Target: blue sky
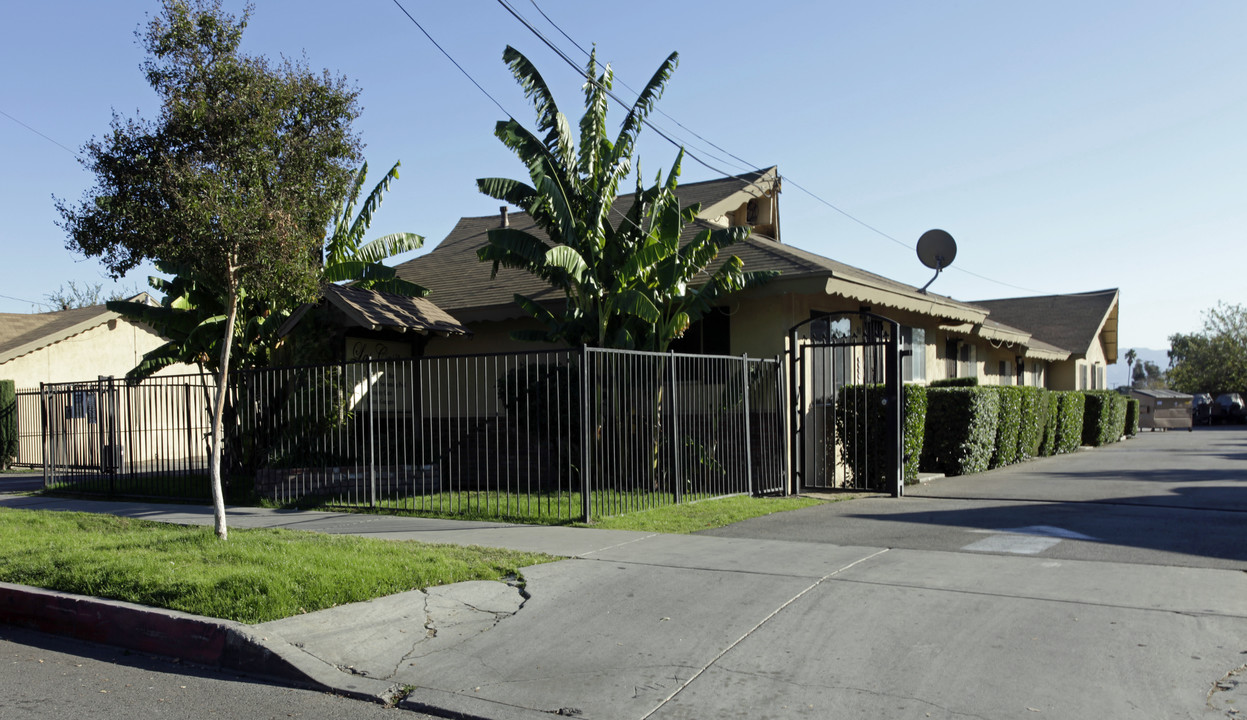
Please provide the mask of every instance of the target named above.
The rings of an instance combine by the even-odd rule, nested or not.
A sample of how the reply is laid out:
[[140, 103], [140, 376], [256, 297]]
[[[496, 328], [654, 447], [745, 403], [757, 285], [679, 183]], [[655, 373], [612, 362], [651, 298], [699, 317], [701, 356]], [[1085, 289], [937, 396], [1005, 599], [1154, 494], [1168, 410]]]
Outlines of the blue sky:
[[[691, 130], [755, 167], [777, 166], [787, 181], [781, 200], [784, 242], [921, 287], [931, 277], [911, 248], [923, 231], [939, 226], [958, 238], [958, 258], [931, 289], [964, 300], [1121, 288], [1121, 347], [1166, 348], [1169, 334], [1198, 330], [1202, 311], [1218, 302], [1247, 303], [1247, 201], [1247, 42], [1247, 3], [1237, 2], [816, 2], [803, 3], [633, 1], [608, 12], [604, 3], [538, 0], [540, 6], [568, 35], [612, 64], [620, 80], [638, 89], [671, 50], [680, 52], [680, 65], [658, 107], [690, 130], [656, 113], [652, 118], [720, 171], [742, 172], [745, 166], [694, 137]], [[6, 69], [0, 84], [0, 243], [7, 268], [0, 289], [0, 312], [25, 312], [67, 280], [111, 286], [97, 261], [67, 252], [51, 196], [75, 200], [93, 183], [70, 151], [106, 131], [111, 115], [155, 117], [156, 100], [137, 67], [145, 59], [133, 33], [157, 7], [153, 1], [25, 3], [7, 9], [0, 60]], [[375, 177], [399, 159], [403, 172], [373, 224], [375, 232], [412, 231], [427, 236], [426, 252], [447, 233], [459, 216], [497, 213], [497, 202], [477, 193], [473, 180], [486, 176], [523, 177], [523, 168], [491, 133], [503, 113], [435, 49], [392, 0], [333, 3], [316, 0], [257, 0], [243, 48], [251, 54], [306, 56], [310, 65], [344, 75], [359, 86], [364, 113], [357, 124]], [[580, 116], [580, 84], [574, 73], [493, 0], [400, 2], [506, 110], [528, 124], [534, 116], [500, 58], [509, 43], [535, 61], [573, 121]], [[640, 164], [648, 177], [669, 166], [677, 150], [647, 129], [640, 145]], [[530, 0], [511, 0], [513, 6], [579, 60], [579, 51], [543, 19]], [[688, 183], [720, 174], [689, 159], [681, 179]], [[127, 277], [120, 286], [145, 289], [147, 270]]]

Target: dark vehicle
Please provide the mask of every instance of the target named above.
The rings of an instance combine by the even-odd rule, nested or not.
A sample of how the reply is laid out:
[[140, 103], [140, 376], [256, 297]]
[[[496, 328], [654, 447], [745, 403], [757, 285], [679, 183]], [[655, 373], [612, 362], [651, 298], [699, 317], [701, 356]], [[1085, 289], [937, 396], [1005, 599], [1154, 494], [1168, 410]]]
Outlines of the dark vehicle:
[[1211, 395], [1207, 393], [1197, 393], [1192, 396], [1192, 420], [1194, 425], [1210, 425], [1212, 421], [1213, 405], [1213, 399]]
[[1239, 393], [1223, 393], [1217, 397], [1212, 409], [1212, 422], [1225, 424], [1232, 423], [1247, 423], [1247, 407]]

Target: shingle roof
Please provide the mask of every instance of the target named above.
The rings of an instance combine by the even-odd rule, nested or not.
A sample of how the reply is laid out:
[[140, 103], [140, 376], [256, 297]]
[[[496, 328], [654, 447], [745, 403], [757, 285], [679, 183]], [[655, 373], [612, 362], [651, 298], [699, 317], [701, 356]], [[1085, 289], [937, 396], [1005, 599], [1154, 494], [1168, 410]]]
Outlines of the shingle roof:
[[30, 353], [118, 317], [103, 305], [95, 305], [86, 307], [53, 312], [28, 314], [0, 313], [0, 363]]
[[399, 295], [372, 290], [363, 290], [333, 285], [328, 285], [325, 290], [326, 299], [359, 326], [373, 330], [390, 329], [446, 336], [451, 335], [472, 335], [471, 331], [462, 325], [453, 317], [427, 299]]
[[[473, 335], [472, 331], [428, 299], [411, 297], [372, 290], [365, 290], [330, 284], [325, 287], [324, 299], [348, 319], [350, 326], [374, 330], [393, 330], [439, 336], [462, 335]], [[280, 336], [288, 335], [317, 303], [306, 303], [299, 308], [277, 329]]]
[[1078, 354], [1085, 354], [1092, 345], [1118, 299], [1117, 288], [1085, 293], [976, 301], [972, 303], [989, 311], [993, 319], [1031, 333], [1034, 338]]
[[[499, 215], [462, 218], [442, 242], [432, 252], [403, 263], [396, 268], [399, 277], [430, 288], [430, 298], [465, 322], [489, 318], [496, 319], [522, 315], [512, 297], [519, 293], [542, 303], [562, 300], [562, 294], [526, 271], [503, 268], [491, 279], [489, 265], [478, 260], [477, 250], [487, 244], [487, 231], [500, 226]], [[941, 295], [920, 293], [917, 288], [811, 253], [756, 233], [725, 251], [741, 258], [747, 271], [777, 271], [782, 275], [773, 282], [825, 277], [829, 282], [826, 291], [870, 302], [877, 302], [965, 320], [981, 320], [985, 312]], [[682, 205], [701, 203], [703, 217], [715, 217], [770, 188], [778, 179], [774, 168], [753, 173], [680, 186], [678, 191]], [[542, 232], [525, 212], [508, 213], [508, 227], [542, 236]], [[686, 229], [685, 243], [704, 228], [718, 227], [700, 219]], [[618, 197], [612, 215], [616, 217], [631, 205], [633, 195]]]

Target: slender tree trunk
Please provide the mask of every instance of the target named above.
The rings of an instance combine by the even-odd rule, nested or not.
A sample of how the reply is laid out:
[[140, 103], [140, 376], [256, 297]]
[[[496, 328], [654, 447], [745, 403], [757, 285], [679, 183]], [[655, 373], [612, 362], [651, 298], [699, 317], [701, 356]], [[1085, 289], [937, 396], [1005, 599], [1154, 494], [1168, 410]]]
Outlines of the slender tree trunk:
[[229, 362], [238, 304], [238, 292], [232, 277], [228, 285], [228, 293], [225, 337], [222, 346], [212, 418], [212, 439], [209, 465], [214, 513], [214, 526], [217, 537], [222, 540], [226, 540], [228, 535], [221, 477], [221, 460], [222, 456], [224, 411], [228, 388], [229, 372]]

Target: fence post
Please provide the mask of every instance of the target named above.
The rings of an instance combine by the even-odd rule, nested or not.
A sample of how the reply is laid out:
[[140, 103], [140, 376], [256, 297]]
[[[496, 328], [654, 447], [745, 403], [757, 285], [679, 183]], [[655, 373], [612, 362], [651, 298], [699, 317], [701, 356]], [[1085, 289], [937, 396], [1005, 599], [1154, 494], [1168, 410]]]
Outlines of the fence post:
[[366, 367], [368, 390], [367, 394], [368, 402], [369, 430], [369, 451], [368, 470], [369, 506], [375, 508], [377, 503], [376, 455], [375, 449], [376, 439], [376, 399], [374, 395], [376, 389], [373, 377], [373, 360], [370, 356], [367, 360]]
[[51, 449], [49, 418], [46, 384], [41, 381], [40, 386], [41, 444], [42, 442], [43, 488], [47, 489], [49, 485]]
[[[674, 351], [669, 350], [668, 355], [669, 370], [668, 374], [670, 393], [670, 421], [673, 455], [673, 472], [674, 500], [677, 505], [683, 501], [683, 482], [681, 462], [681, 452], [678, 415], [677, 389], [676, 358]], [[661, 423], [661, 415], [657, 420]]]
[[590, 401], [589, 386], [589, 353], [586, 345], [580, 346], [580, 405], [581, 427], [581, 498], [583, 522], [590, 523], [592, 519], [591, 510], [590, 449], [590, 442], [593, 435], [590, 426], [590, 418], [589, 405]]
[[751, 495], [757, 495], [752, 469], [752, 436], [750, 414], [750, 371], [748, 355], [746, 352], [742, 357], [742, 371], [744, 410], [745, 444], [745, 465], [748, 489]]

